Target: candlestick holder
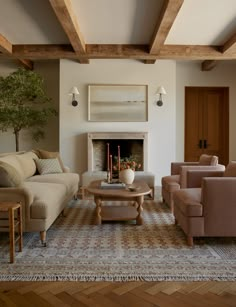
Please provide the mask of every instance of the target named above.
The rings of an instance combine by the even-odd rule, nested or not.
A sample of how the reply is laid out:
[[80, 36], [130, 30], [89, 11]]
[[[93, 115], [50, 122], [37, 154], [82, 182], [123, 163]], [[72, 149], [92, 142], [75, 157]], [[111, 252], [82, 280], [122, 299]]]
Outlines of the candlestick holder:
[[110, 171], [108, 168], [107, 173], [107, 183], [111, 183], [111, 180]]

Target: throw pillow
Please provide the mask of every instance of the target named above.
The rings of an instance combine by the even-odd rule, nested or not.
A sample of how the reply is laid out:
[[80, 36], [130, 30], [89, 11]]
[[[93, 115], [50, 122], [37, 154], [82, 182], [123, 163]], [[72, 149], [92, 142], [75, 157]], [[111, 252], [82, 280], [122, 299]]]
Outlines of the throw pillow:
[[18, 171], [11, 165], [5, 162], [1, 161], [0, 162], [0, 186], [3, 187], [16, 187], [21, 185], [22, 181], [22, 179]]
[[232, 161], [227, 165], [226, 169], [224, 173], [224, 177], [236, 177], [236, 161]]
[[199, 159], [199, 165], [210, 165], [214, 166], [218, 164], [218, 157], [213, 155], [202, 154]]
[[39, 149], [35, 150], [33, 150], [37, 155], [40, 159], [50, 159], [57, 158], [60, 164], [62, 170], [64, 171], [65, 168], [61, 158], [59, 152], [50, 152], [45, 150]]
[[43, 175], [46, 174], [61, 173], [63, 172], [59, 162], [57, 158], [53, 159], [39, 159], [35, 160], [35, 161], [39, 174]]

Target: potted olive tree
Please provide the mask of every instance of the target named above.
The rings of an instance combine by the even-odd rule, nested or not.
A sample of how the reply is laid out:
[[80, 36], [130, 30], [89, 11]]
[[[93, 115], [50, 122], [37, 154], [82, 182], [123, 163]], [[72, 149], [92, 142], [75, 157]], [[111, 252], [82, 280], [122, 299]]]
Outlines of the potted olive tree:
[[0, 130], [3, 132], [12, 129], [15, 136], [16, 151], [19, 151], [19, 137], [21, 130], [28, 129], [32, 132], [32, 136], [34, 140], [38, 141], [39, 139], [44, 137], [44, 132], [43, 128], [47, 123], [50, 117], [57, 114], [56, 110], [52, 107], [50, 98], [46, 94], [43, 85], [43, 78], [36, 72], [20, 68], [6, 77], [0, 77]]

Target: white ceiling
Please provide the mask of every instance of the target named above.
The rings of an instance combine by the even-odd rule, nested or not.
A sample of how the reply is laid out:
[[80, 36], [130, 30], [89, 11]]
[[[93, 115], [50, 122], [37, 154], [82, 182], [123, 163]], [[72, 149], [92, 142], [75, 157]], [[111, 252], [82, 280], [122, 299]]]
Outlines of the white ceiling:
[[163, 0], [118, 0], [72, 0], [72, 3], [79, 21], [80, 27], [86, 43], [91, 44], [148, 44], [154, 31], [156, 24], [163, 2]]
[[0, 33], [8, 39], [13, 44], [54, 44], [69, 43], [69, 41], [54, 13], [48, 0], [0, 0]]
[[[86, 43], [91, 44], [148, 44], [154, 31], [163, 2], [162, 0], [71, 0], [74, 12], [78, 18], [80, 28]], [[165, 42], [167, 44], [215, 45], [222, 44], [228, 39], [236, 27], [236, 0], [185, 0]], [[0, 0], [0, 33], [6, 37], [13, 44], [60, 44], [69, 42], [50, 5], [48, 0]]]
[[185, 0], [165, 42], [167, 44], [176, 44], [199, 45], [220, 45], [224, 44], [236, 29], [236, 0]]

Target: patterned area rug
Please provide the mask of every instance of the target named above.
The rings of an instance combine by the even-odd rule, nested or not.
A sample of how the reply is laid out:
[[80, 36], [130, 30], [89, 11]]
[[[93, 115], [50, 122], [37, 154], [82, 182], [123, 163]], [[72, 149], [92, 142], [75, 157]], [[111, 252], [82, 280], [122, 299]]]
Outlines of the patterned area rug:
[[[35, 280], [40, 281], [65, 280], [72, 281], [129, 281], [134, 280], [157, 281], [188, 281], [219, 280], [232, 281], [236, 280], [236, 238], [212, 238], [196, 239], [193, 248], [187, 246], [185, 236], [181, 229], [174, 224], [174, 219], [168, 208], [160, 202], [151, 200], [145, 201], [143, 213], [144, 223], [141, 227], [132, 222], [107, 222], [100, 225], [94, 225], [95, 217], [95, 206], [92, 200], [70, 202], [66, 217], [59, 216], [47, 233], [47, 247], [42, 247], [38, 233], [24, 233], [24, 247], [21, 253], [16, 252], [16, 260], [14, 264], [9, 264], [8, 239], [6, 234], [0, 234], [0, 281], [30, 281]], [[106, 205], [111, 204], [107, 201]]]

